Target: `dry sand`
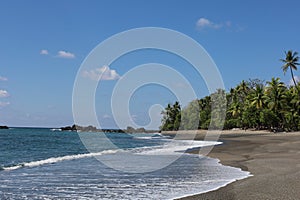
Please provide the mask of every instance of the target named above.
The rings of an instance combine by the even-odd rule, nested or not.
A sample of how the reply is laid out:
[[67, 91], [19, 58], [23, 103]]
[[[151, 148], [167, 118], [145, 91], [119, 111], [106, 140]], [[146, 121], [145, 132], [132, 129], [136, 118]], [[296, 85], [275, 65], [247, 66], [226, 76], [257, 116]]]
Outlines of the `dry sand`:
[[[240, 168], [247, 171], [250, 171], [253, 176], [245, 179], [234, 182], [217, 190], [206, 193], [184, 198], [184, 200], [211, 200], [227, 200], [231, 199], [250, 200], [300, 200], [300, 132], [288, 133], [276, 133], [249, 131], [233, 130], [235, 131], [223, 131], [219, 139], [225, 144], [214, 147], [208, 156], [220, 159], [222, 164]], [[205, 135], [206, 131], [199, 131], [195, 139], [203, 139]]]

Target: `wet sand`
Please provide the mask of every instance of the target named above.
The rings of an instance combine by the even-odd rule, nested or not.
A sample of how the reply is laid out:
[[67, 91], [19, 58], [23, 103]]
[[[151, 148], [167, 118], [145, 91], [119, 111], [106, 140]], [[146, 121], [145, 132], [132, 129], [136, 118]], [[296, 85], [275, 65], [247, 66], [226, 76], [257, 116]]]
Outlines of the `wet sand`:
[[[234, 199], [247, 200], [259, 199], [268, 200], [293, 200], [300, 199], [300, 132], [288, 133], [275, 133], [248, 131], [235, 130], [233, 131], [223, 131], [219, 139], [224, 144], [216, 146], [209, 154], [208, 157], [218, 158], [222, 164], [240, 168], [250, 172], [253, 176], [242, 180], [236, 181], [226, 186], [211, 192], [201, 194], [183, 198], [181, 200], [219, 200], [236, 200]], [[202, 130], [197, 134], [196, 139], [203, 139], [205, 135]], [[198, 153], [198, 150], [194, 150], [193, 153]]]

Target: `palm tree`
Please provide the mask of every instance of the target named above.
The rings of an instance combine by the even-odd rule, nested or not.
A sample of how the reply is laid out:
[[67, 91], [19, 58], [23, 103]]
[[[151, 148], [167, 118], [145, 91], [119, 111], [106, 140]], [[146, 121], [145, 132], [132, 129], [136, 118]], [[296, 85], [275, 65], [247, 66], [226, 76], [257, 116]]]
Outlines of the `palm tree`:
[[261, 119], [261, 115], [263, 114], [263, 110], [265, 106], [266, 99], [265, 92], [265, 86], [259, 83], [256, 83], [256, 85], [251, 86], [251, 88], [245, 100], [245, 112], [243, 112], [243, 116], [245, 123], [254, 127], [255, 125], [257, 129], [261, 129], [263, 124], [263, 122]]
[[250, 96], [251, 105], [255, 105], [255, 107], [259, 110], [263, 108], [265, 101], [265, 97], [266, 99], [264, 92], [264, 87], [258, 84], [257, 84], [253, 92]]
[[249, 86], [248, 83], [243, 80], [236, 88], [238, 93], [240, 94], [242, 98], [246, 96], [249, 90]]
[[228, 114], [229, 112], [232, 116], [233, 117], [238, 117], [241, 113], [242, 112], [240, 104], [237, 102], [233, 102], [230, 106], [229, 110], [228, 108]]
[[180, 126], [181, 118], [181, 107], [178, 101], [176, 101], [174, 105], [172, 105], [169, 103], [165, 109], [166, 110], [163, 110], [161, 114], [163, 115], [162, 122], [161, 130], [178, 130]]
[[173, 129], [176, 130], [178, 130], [180, 128], [181, 120], [181, 107], [178, 101], [177, 100], [173, 106], [174, 120], [173, 118], [174, 122]]
[[[270, 82], [269, 80], [267, 83], [266, 92], [265, 90], [267, 100], [266, 100], [268, 104], [267, 104], [270, 110], [272, 110], [279, 119], [284, 124], [285, 119], [283, 115], [283, 110], [285, 107], [285, 93], [287, 88], [285, 86], [283, 82], [281, 82], [279, 78], [272, 78]], [[279, 127], [277, 124], [277, 128], [279, 128]]]
[[285, 92], [285, 109], [283, 110], [287, 124], [286, 122], [286, 125], [289, 131], [290, 130], [296, 130], [298, 129], [298, 125], [300, 122], [300, 115], [299, 117], [300, 109], [300, 98], [298, 98], [298, 96], [297, 91], [291, 88]]
[[298, 52], [294, 52], [291, 50], [287, 51], [289, 52], [285, 52], [285, 54], [286, 58], [284, 59], [279, 59], [285, 64], [282, 67], [284, 73], [284, 75], [289, 68], [291, 73], [291, 74], [293, 82], [294, 82], [295, 88], [296, 86], [297, 85], [293, 74], [293, 70], [297, 70], [297, 66], [300, 65], [298, 62], [299, 58], [297, 55], [298, 55]]
[[266, 94], [268, 98], [269, 106], [270, 109], [274, 110], [274, 112], [280, 111], [284, 106], [283, 107], [284, 93], [286, 89], [286, 88], [283, 82], [281, 82], [279, 78], [272, 78], [270, 82], [269, 80], [267, 83], [268, 84], [266, 88]]
[[173, 129], [172, 122], [171, 123], [172, 108], [170, 102], [165, 109], [166, 110], [164, 110], [160, 113], [163, 115], [162, 122], [161, 130], [167, 130], [165, 131], [171, 130]]

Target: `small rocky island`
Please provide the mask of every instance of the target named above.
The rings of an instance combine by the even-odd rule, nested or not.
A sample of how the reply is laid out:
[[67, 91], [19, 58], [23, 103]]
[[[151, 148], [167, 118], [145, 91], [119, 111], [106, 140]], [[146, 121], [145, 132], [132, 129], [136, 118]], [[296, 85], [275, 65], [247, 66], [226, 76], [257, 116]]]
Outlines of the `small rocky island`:
[[81, 126], [77, 125], [73, 124], [75, 125], [63, 127], [59, 128], [63, 131], [72, 131], [89, 132], [96, 132], [113, 133], [150, 133], [159, 132], [156, 130], [146, 130], [143, 128], [139, 128], [135, 129], [132, 127], [127, 127], [127, 129], [97, 129], [96, 127], [89, 125], [91, 126]]
[[0, 126], [0, 129], [9, 129], [9, 127], [7, 126]]

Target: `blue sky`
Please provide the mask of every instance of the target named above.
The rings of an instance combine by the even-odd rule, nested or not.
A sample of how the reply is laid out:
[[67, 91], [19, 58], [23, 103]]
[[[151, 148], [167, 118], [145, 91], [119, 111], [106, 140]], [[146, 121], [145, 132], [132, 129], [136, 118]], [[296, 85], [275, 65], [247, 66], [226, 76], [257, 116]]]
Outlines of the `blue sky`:
[[[268, 81], [272, 77], [279, 77], [287, 84], [290, 80], [289, 74], [283, 75], [279, 58], [284, 57], [284, 51], [289, 49], [300, 51], [299, 1], [295, 0], [279, 1], [223, 1], [219, 0], [203, 1], [196, 0], [186, 1], [157, 0], [145, 1], [105, 1], [1, 1], [0, 8], [0, 124], [6, 124], [10, 126], [37, 126], [54, 127], [68, 125], [73, 123], [72, 112], [72, 96], [73, 86], [77, 73], [82, 62], [92, 49], [101, 42], [113, 35], [129, 29], [143, 27], [161, 27], [176, 30], [194, 39], [203, 46], [215, 62], [222, 76], [226, 89], [230, 89], [244, 79], [257, 78]], [[195, 88], [197, 96], [200, 97], [209, 94], [201, 77], [196, 76], [188, 63], [164, 52], [147, 50], [142, 52], [134, 52], [118, 59], [111, 65], [105, 81], [98, 88], [96, 96], [97, 115], [102, 127], [111, 128], [116, 127], [110, 108], [111, 93], [119, 78], [136, 65], [154, 62], [166, 64], [177, 70], [187, 78]], [[154, 104], [164, 105], [175, 100], [174, 94], [166, 89], [158, 86], [140, 88], [134, 95], [130, 102], [130, 109], [133, 118], [138, 125], [144, 126], [149, 123], [148, 109]], [[92, 79], [98, 73], [96, 69], [86, 74], [86, 78]], [[298, 70], [295, 75], [300, 76]]]

